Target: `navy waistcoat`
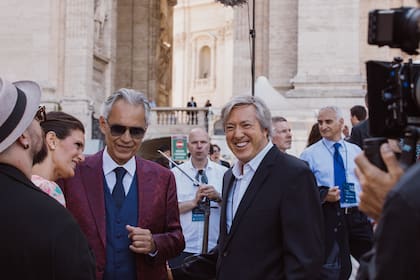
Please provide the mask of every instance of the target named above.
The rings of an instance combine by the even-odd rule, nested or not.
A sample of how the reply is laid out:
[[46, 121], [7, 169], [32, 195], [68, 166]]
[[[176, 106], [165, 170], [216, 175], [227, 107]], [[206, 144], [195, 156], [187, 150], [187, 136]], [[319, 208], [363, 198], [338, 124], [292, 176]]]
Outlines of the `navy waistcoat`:
[[117, 208], [107, 185], [104, 186], [106, 217], [106, 265], [103, 280], [113, 280], [128, 279], [126, 280], [136, 279], [136, 275], [135, 254], [129, 248], [131, 241], [128, 237], [128, 232], [125, 227], [127, 225], [137, 226], [138, 216], [138, 199], [137, 178], [135, 174], [130, 189], [120, 209]]

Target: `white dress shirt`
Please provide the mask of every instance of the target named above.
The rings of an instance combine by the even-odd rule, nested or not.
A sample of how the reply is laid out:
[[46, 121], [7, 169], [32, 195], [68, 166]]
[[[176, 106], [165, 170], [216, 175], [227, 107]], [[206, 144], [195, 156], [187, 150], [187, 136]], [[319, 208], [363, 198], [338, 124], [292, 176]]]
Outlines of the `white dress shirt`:
[[135, 157], [132, 157], [128, 162], [123, 165], [117, 164], [111, 157], [107, 151], [106, 146], [103, 153], [103, 174], [104, 172], [106, 182], [111, 194], [115, 186], [116, 182], [116, 175], [114, 171], [115, 167], [123, 167], [127, 171], [123, 178], [123, 183], [125, 194], [127, 195], [129, 191], [136, 169], [136, 164]]
[[[191, 253], [201, 253], [203, 236], [204, 222], [202, 221], [192, 221], [192, 210], [184, 213], [180, 214], [180, 220], [186, 245], [184, 251]], [[197, 187], [193, 185], [193, 182], [179, 170], [176, 167], [171, 169], [175, 176], [177, 188], [178, 201], [183, 202], [193, 200], [197, 191]], [[221, 195], [224, 173], [226, 172], [227, 168], [209, 160], [204, 170], [208, 179], [208, 185], [213, 186]], [[208, 248], [211, 249], [216, 246], [217, 240], [219, 233], [220, 211], [220, 207], [218, 203], [211, 201], [211, 207], [209, 223], [209, 229]], [[198, 171], [192, 164], [191, 160], [190, 160], [178, 166], [194, 179]]]

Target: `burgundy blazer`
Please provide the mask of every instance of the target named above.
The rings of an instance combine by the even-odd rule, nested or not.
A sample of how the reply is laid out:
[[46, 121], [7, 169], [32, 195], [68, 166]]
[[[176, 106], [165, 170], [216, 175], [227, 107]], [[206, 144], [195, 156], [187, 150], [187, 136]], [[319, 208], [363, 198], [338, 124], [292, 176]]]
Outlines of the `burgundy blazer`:
[[[138, 183], [138, 221], [137, 226], [151, 231], [158, 251], [157, 255], [153, 258], [148, 255], [137, 254], [136, 258], [137, 280], [143, 280], [152, 279], [156, 280], [167, 279], [166, 260], [174, 257], [184, 250], [185, 244], [179, 220], [179, 212], [174, 175], [167, 169], [155, 163], [136, 157], [136, 171]], [[85, 161], [77, 166], [74, 178], [64, 180], [59, 183], [65, 195], [67, 208], [71, 211], [85, 234], [96, 258], [96, 273], [97, 279], [102, 279], [106, 260], [106, 232], [104, 186], [104, 179], [102, 159], [103, 150], [91, 156], [88, 156]]]

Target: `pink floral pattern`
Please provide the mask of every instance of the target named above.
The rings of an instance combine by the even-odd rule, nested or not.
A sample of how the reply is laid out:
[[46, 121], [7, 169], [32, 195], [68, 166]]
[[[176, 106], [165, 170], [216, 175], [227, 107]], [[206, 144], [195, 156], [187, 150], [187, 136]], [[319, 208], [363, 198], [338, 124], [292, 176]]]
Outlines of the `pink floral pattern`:
[[32, 175], [31, 180], [31, 181], [43, 191], [55, 199], [65, 207], [66, 207], [66, 205], [64, 195], [60, 188], [55, 182], [47, 180], [44, 178], [38, 175]]

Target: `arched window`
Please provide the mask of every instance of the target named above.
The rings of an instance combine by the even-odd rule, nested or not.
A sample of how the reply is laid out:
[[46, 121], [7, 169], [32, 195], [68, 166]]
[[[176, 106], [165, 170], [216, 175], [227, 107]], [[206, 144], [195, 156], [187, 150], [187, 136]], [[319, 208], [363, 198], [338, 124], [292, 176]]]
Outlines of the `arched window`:
[[200, 49], [199, 56], [199, 74], [198, 78], [201, 79], [206, 79], [210, 77], [210, 67], [211, 55], [211, 51], [209, 47], [208, 46], [204, 46]]

